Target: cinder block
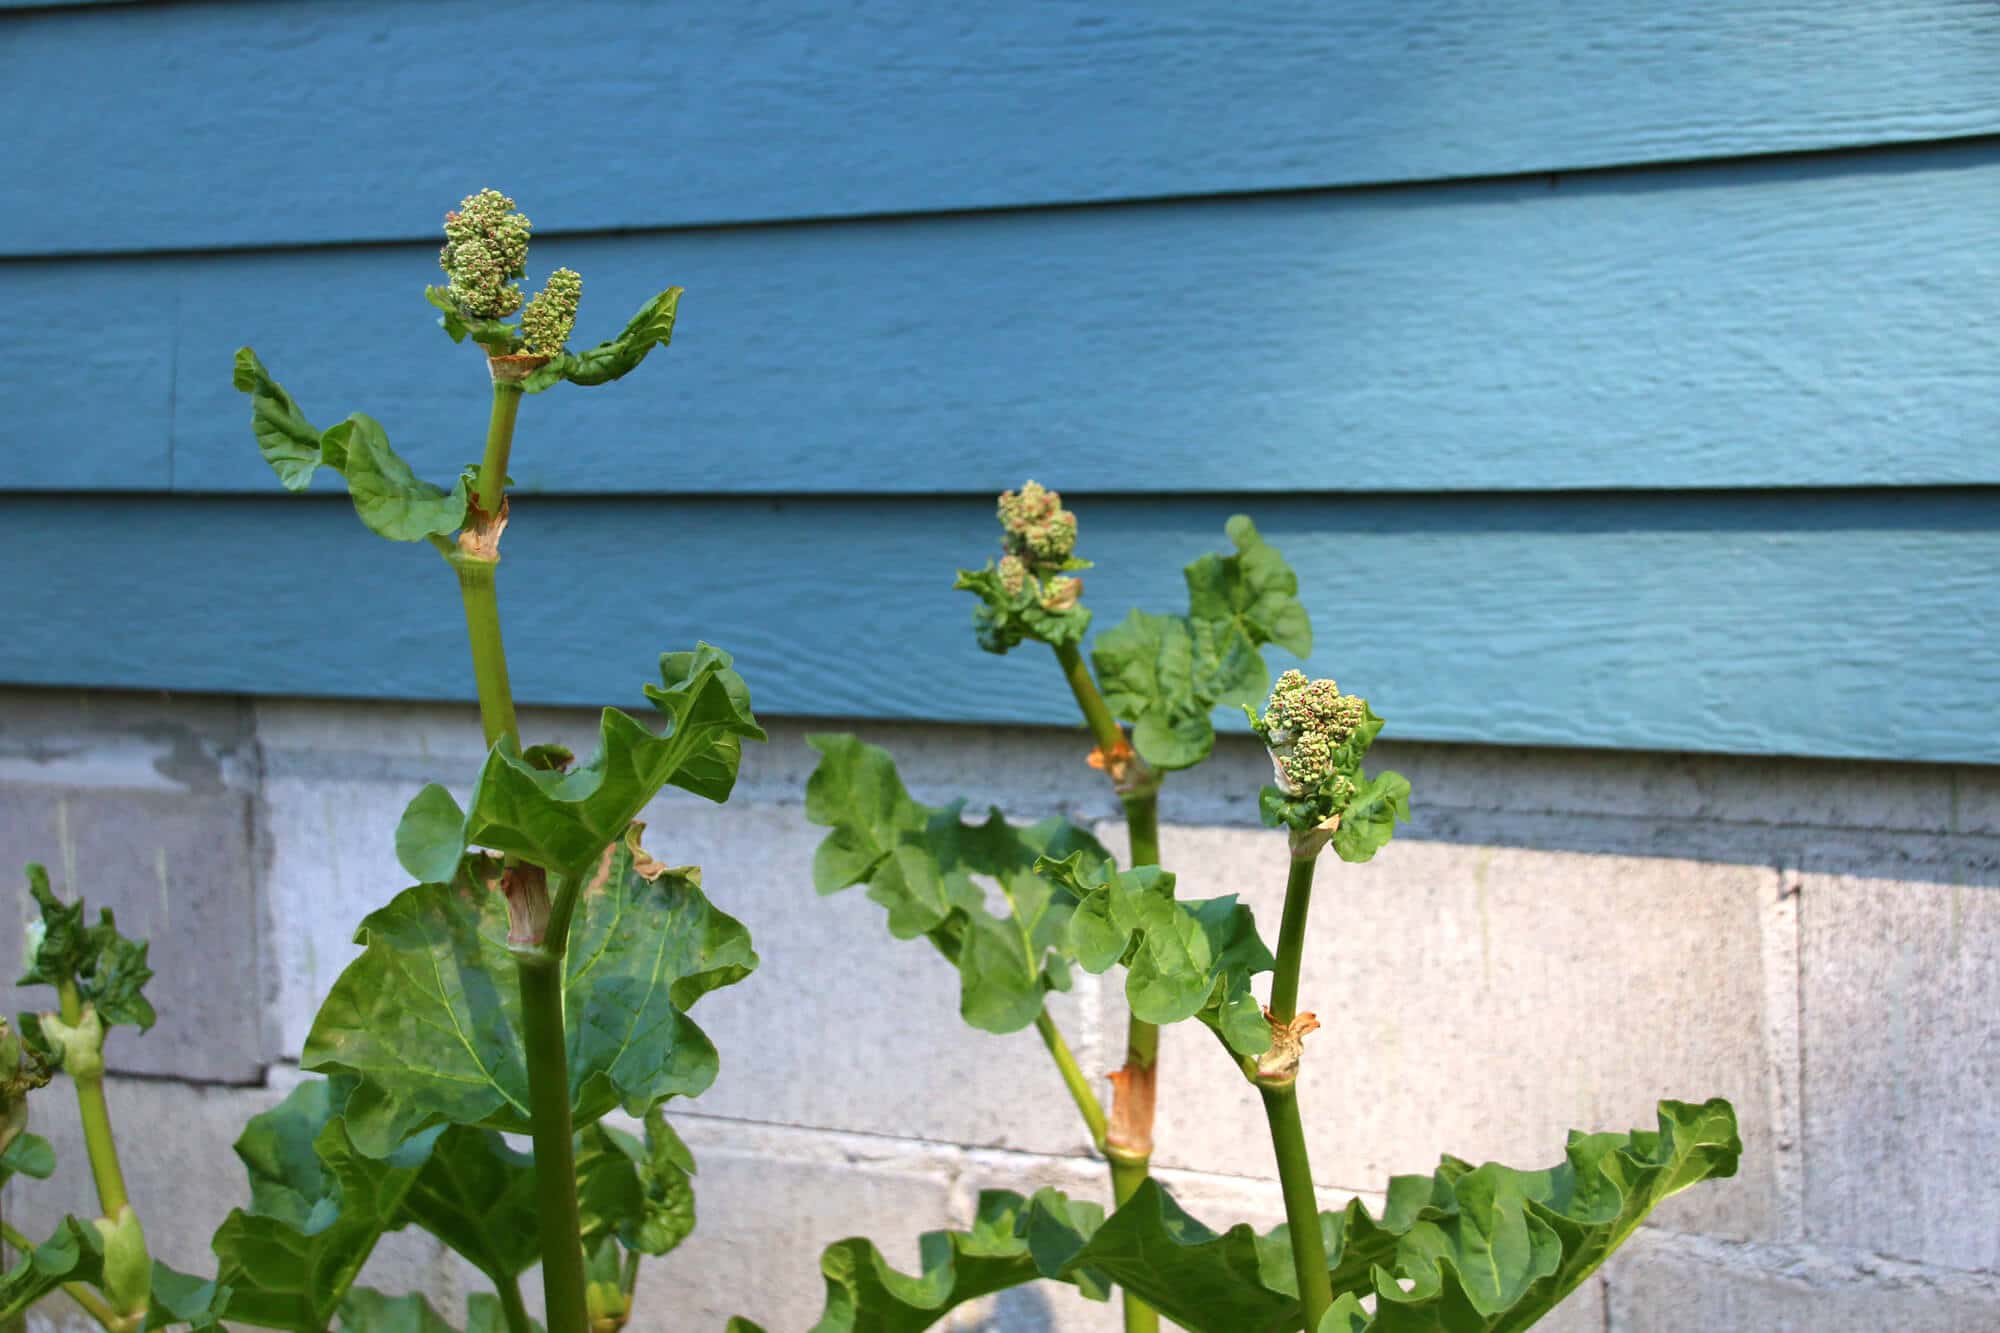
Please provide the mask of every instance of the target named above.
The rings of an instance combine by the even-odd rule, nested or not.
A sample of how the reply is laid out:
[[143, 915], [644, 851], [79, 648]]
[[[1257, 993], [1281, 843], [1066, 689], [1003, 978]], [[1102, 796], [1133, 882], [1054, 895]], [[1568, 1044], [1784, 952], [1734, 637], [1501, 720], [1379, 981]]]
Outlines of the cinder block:
[[667, 1330], [720, 1329], [731, 1315], [745, 1315], [774, 1333], [796, 1333], [817, 1321], [825, 1297], [818, 1256], [827, 1245], [850, 1236], [867, 1236], [901, 1272], [918, 1271], [917, 1236], [950, 1225], [950, 1155], [915, 1145], [857, 1136], [752, 1127], [682, 1115], [675, 1121], [697, 1159], [696, 1198], [698, 1225], [693, 1235], [669, 1255], [643, 1262], [632, 1327]]
[[0, 1000], [7, 1012], [55, 1008], [52, 990], [11, 986], [22, 967], [22, 927], [35, 913], [19, 868], [27, 860], [46, 863], [58, 894], [85, 898], [93, 918], [100, 907], [113, 908], [123, 934], [148, 940], [155, 977], [146, 989], [160, 1019], [147, 1036], [119, 1029], [106, 1046], [112, 1069], [209, 1081], [256, 1082], [273, 1051], [266, 1035], [266, 988], [258, 951], [261, 912], [256, 879], [254, 746], [243, 709], [229, 702], [9, 691], [0, 695], [0, 840], [17, 907], [0, 935]]
[[[171, 1080], [114, 1078], [107, 1082], [107, 1099], [130, 1198], [145, 1227], [149, 1247], [158, 1258], [188, 1273], [213, 1276], [217, 1266], [209, 1240], [232, 1208], [248, 1204], [248, 1179], [232, 1147], [247, 1120], [281, 1101], [284, 1087], [258, 1088], [189, 1087]], [[52, 1141], [58, 1157], [58, 1172], [47, 1182], [17, 1177], [6, 1186], [8, 1220], [33, 1236], [45, 1236], [64, 1213], [93, 1218], [100, 1212], [69, 1083], [61, 1079], [33, 1097], [31, 1129]], [[462, 1301], [458, 1262], [422, 1231], [409, 1230], [385, 1236], [363, 1272], [362, 1283], [391, 1292], [420, 1290], [436, 1297], [442, 1310]], [[94, 1327], [61, 1296], [38, 1306], [37, 1317], [53, 1327]]]
[[1801, 884], [1805, 1113], [1804, 1196], [1808, 1239], [1825, 1245], [1968, 1270], [2000, 1268], [2000, 1183], [1977, 1164], [1989, 1156], [1995, 1128], [1994, 1090], [2000, 1083], [2000, 873], [1985, 851], [1947, 843], [1905, 847], [1893, 859], [1870, 850], [1821, 849], [1808, 858]]
[[1607, 1266], [1610, 1319], [1601, 1326], [1615, 1333], [1681, 1333], [1692, 1328], [1763, 1333], [1881, 1333], [1886, 1330], [1932, 1333], [1989, 1333], [2000, 1326], [2000, 1283], [1991, 1277], [1843, 1259], [1806, 1250], [1735, 1246], [1641, 1231]]
[[[1764, 1236], [1779, 1221], [1763, 1011], [1767, 1001], [1759, 941], [1760, 909], [1778, 890], [1776, 871], [1758, 867], [1452, 845], [1399, 839], [1367, 866], [1325, 861], [1317, 880], [1300, 1003], [1324, 1025], [1308, 1042], [1301, 1094], [1317, 1179], [1332, 1187], [1379, 1190], [1391, 1174], [1430, 1172], [1440, 1153], [1538, 1168], [1560, 1160], [1568, 1129], [1651, 1128], [1658, 1099], [1727, 1096], [1737, 1108], [1747, 1147], [1739, 1177], [1682, 1194], [1659, 1212], [1662, 1225], [1729, 1235]], [[1156, 1164], [1258, 1176], [1274, 1172], [1260, 1101], [1204, 1030], [1189, 1022], [1164, 1034]], [[1163, 853], [1188, 898], [1236, 892], [1252, 905], [1267, 942], [1277, 938], [1287, 854], [1277, 834], [1174, 826], [1163, 831]], [[1123, 1023], [1122, 984], [1106, 978], [1107, 1034]]]

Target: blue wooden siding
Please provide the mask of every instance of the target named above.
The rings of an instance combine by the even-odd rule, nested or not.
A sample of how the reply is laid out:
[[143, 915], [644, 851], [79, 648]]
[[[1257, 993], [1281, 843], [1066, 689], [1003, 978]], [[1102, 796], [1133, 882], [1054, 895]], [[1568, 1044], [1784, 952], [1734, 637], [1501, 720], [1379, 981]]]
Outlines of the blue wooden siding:
[[484, 404], [476, 358], [442, 340], [421, 301], [437, 214], [472, 187], [501, 184], [542, 224], [532, 263], [584, 271], [586, 340], [667, 282], [689, 288], [677, 345], [623, 386], [531, 400], [523, 414], [505, 582], [517, 687], [534, 702], [631, 702], [656, 652], [701, 634], [737, 652], [767, 710], [1003, 722], [1067, 716], [1055, 673], [977, 654], [949, 570], [991, 553], [987, 495], [1030, 474], [1070, 491], [1084, 518], [1091, 600], [1109, 624], [1132, 602], [1177, 605], [1179, 564], [1218, 543], [1221, 517], [1247, 509], [1300, 566], [1320, 636], [1314, 665], [1373, 695], [1407, 738], [2000, 762], [2000, 397], [1990, 389], [2000, 334], [2000, 12], [1972, 3], [1432, 3], [921, 6], [575, 4], [493, 58], [506, 98], [472, 90], [453, 61], [459, 34], [511, 7], [430, 3], [0, 6], [0, 100], [19, 126], [4, 163], [19, 189], [0, 213], [0, 391], [13, 431], [0, 459], [1, 679], [40, 684], [435, 698], [466, 692], [454, 590], [428, 551], [369, 539], [335, 497], [274, 497], [227, 375], [231, 351], [252, 342], [321, 424], [366, 409], [425, 470], [444, 475], [477, 453]]

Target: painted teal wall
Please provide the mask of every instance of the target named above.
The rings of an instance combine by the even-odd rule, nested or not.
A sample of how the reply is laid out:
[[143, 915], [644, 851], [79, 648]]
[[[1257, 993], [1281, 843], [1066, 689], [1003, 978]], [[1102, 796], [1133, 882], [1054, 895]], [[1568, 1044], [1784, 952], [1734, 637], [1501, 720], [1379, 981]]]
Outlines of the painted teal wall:
[[[476, 356], [445, 341], [422, 302], [442, 209], [489, 182], [512, 192], [538, 224], [532, 265], [584, 271], [583, 341], [605, 336], [659, 286], [687, 287], [676, 345], [620, 386], [530, 400], [523, 414], [505, 579], [517, 688], [536, 702], [632, 702], [656, 652], [703, 634], [737, 652], [764, 708], [796, 713], [999, 721], [1067, 718], [1055, 673], [977, 654], [949, 572], [991, 553], [990, 492], [1030, 475], [1063, 487], [1081, 513], [1099, 616], [1178, 604], [1177, 569], [1246, 509], [1300, 566], [1320, 639], [1313, 665], [1372, 697], [1406, 738], [2000, 763], [2000, 249], [2000, 9], [1959, 0], [1864, 3], [1362, 0], [1338, 3], [739, 4], [265, 3], [0, 5], [0, 102], [17, 128], [0, 154], [0, 398], [12, 430], [0, 457], [0, 681], [432, 699], [465, 692], [454, 589], [429, 552], [368, 538], [335, 492], [288, 500], [255, 455], [229, 356], [251, 342], [317, 421], [366, 409], [421, 468], [441, 476], [477, 454], [486, 396]], [[521, 39], [472, 61], [483, 32]]]

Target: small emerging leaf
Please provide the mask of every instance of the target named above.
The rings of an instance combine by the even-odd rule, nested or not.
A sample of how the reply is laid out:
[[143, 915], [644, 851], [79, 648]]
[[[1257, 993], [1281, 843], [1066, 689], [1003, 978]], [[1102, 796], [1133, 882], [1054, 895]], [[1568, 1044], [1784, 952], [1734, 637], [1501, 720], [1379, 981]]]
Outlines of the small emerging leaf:
[[[154, 974], [147, 961], [148, 943], [127, 939], [117, 931], [112, 910], [101, 909], [97, 924], [86, 925], [83, 901], [65, 904], [53, 894], [45, 868], [37, 863], [26, 866], [30, 892], [41, 914], [28, 928], [27, 968], [16, 984], [59, 986], [65, 981], [73, 982], [83, 1003], [94, 1006], [98, 1020], [107, 1027], [123, 1024], [147, 1030], [156, 1022], [156, 1012], [142, 990]], [[21, 1036], [36, 1053], [51, 1057], [55, 1052], [37, 1024], [22, 1018]]]
[[53, 1175], [56, 1165], [56, 1158], [52, 1147], [46, 1139], [28, 1132], [20, 1132], [0, 1153], [0, 1186], [16, 1173], [35, 1179], [46, 1179]]
[[101, 1281], [103, 1264], [102, 1243], [94, 1226], [67, 1216], [57, 1226], [50, 1238], [21, 1256], [0, 1277], [0, 1321], [17, 1316], [68, 1282], [75, 1281], [96, 1285]]
[[251, 1206], [233, 1210], [211, 1241], [220, 1264], [218, 1281], [230, 1289], [224, 1316], [232, 1322], [303, 1331], [325, 1329], [382, 1232], [396, 1225], [401, 1203], [433, 1148], [435, 1130], [389, 1146], [394, 1150], [372, 1158], [357, 1152], [335, 1088], [323, 1079], [298, 1085], [278, 1106], [252, 1119], [235, 1145], [251, 1179]]

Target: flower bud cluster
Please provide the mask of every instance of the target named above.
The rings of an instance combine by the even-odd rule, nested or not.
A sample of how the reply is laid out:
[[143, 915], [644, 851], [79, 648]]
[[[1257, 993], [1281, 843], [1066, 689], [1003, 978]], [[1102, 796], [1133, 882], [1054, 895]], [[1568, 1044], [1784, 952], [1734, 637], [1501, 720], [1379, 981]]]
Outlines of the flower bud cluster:
[[998, 499], [998, 514], [1003, 530], [1003, 545], [1009, 554], [1025, 562], [1034, 574], [1061, 566], [1073, 553], [1078, 535], [1075, 515], [1061, 507], [1061, 495], [1030, 480], [1018, 492], [1006, 491]]
[[574, 327], [580, 299], [581, 279], [579, 274], [567, 268], [559, 268], [552, 273], [542, 291], [529, 300], [522, 314], [521, 325], [527, 350], [538, 355], [552, 357], [560, 355]]
[[1354, 695], [1342, 695], [1333, 679], [1308, 680], [1299, 670], [1288, 670], [1281, 675], [1256, 726], [1271, 752], [1276, 784], [1285, 795], [1294, 797], [1325, 792], [1337, 810], [1355, 795], [1355, 783], [1343, 766], [1353, 738], [1365, 725], [1369, 715], [1366, 701]]
[[459, 208], [444, 215], [445, 244], [440, 253], [440, 265], [450, 277], [450, 293], [466, 313], [483, 318], [506, 318], [522, 305], [522, 294], [512, 281], [525, 276], [525, 263], [532, 222], [516, 210], [514, 200], [489, 188], [463, 199]]

